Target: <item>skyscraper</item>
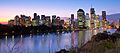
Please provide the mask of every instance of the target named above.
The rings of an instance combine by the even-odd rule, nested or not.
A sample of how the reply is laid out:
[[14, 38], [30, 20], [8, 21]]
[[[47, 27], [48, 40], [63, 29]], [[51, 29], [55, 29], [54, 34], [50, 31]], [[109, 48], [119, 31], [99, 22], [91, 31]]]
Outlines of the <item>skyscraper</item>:
[[37, 15], [37, 21], [38, 27], [40, 24], [40, 17], [41, 16]]
[[25, 16], [24, 15], [20, 15], [20, 26], [25, 26]]
[[59, 15], [56, 19], [56, 26], [60, 26], [60, 18]]
[[85, 11], [84, 13], [83, 9], [79, 9], [77, 12], [77, 14], [78, 26], [79, 28], [83, 28], [85, 25], [84, 21], [85, 23]]
[[19, 20], [19, 16], [17, 14], [14, 19], [14, 25], [19, 25], [20, 21]]
[[95, 18], [94, 22], [95, 24], [95, 28], [99, 28], [100, 26], [100, 24], [99, 15], [96, 15]]
[[37, 26], [37, 22], [36, 24], [37, 21], [34, 19], [32, 19], [32, 26]]
[[106, 16], [106, 11], [102, 11], [102, 27], [105, 27], [106, 29], [106, 21], [107, 23]]
[[36, 20], [36, 23], [38, 27], [40, 23], [39, 24], [40, 18], [40, 17], [41, 16], [37, 15], [37, 13], [34, 13], [34, 17], [33, 20]]
[[36, 20], [37, 17], [37, 13], [34, 13], [34, 17]]
[[94, 8], [90, 8], [90, 15], [91, 19], [90, 17], [91, 27], [92, 29], [95, 28], [95, 23], [94, 22], [95, 16], [95, 12]]
[[74, 14], [71, 14], [71, 20], [74, 20]]
[[74, 14], [71, 14], [71, 28], [73, 28], [74, 22]]
[[41, 15], [41, 20], [44, 25], [45, 23], [45, 15]]
[[89, 15], [90, 14], [86, 13], [85, 20], [85, 27], [90, 28], [90, 20]]
[[95, 16], [95, 12], [94, 8], [91, 8], [90, 11], [91, 20], [92, 19], [96, 18], [93, 16]]
[[106, 11], [102, 11], [102, 20], [106, 20]]
[[29, 16], [25, 16], [25, 25], [26, 27], [31, 26], [31, 17]]
[[50, 27], [51, 25], [51, 21], [50, 16], [45, 16], [45, 25]]
[[60, 20], [60, 26], [63, 26], [64, 28], [64, 20]]
[[56, 15], [52, 15], [52, 25], [56, 26]]

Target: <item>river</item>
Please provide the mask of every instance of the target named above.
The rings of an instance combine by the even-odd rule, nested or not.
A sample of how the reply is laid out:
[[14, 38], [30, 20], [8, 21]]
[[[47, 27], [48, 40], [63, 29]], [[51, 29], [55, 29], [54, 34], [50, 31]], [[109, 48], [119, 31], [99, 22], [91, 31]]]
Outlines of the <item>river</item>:
[[9, 38], [5, 37], [4, 39], [0, 39], [0, 53], [54, 53], [55, 51], [59, 51], [61, 49], [68, 49], [74, 47], [79, 47], [79, 48], [83, 45], [88, 41], [92, 38], [91, 37], [99, 32], [99, 30], [83, 30], [81, 31], [66, 32], [60, 33], [51, 33], [39, 35], [29, 35], [26, 37], [21, 37], [25, 35], [23, 35], [20, 37], [15, 38], [13, 35], [11, 38]]

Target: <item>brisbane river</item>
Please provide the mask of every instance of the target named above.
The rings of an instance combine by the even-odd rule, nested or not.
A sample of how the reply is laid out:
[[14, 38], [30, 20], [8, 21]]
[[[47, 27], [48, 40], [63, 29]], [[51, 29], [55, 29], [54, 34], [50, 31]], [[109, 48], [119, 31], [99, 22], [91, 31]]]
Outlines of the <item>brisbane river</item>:
[[58, 51], [62, 49], [67, 49], [65, 50], [72, 48], [79, 48], [83, 45], [88, 41], [91, 40], [91, 37], [101, 31], [97, 29], [98, 30], [84, 30], [78, 31], [66, 32], [58, 33], [60, 32], [56, 33], [51, 33], [39, 35], [29, 35], [26, 37], [22, 37], [25, 35], [23, 35], [20, 37], [15, 38], [14, 36], [7, 38], [6, 36], [4, 39], [0, 39], [0, 53], [55, 53], [53, 52]]

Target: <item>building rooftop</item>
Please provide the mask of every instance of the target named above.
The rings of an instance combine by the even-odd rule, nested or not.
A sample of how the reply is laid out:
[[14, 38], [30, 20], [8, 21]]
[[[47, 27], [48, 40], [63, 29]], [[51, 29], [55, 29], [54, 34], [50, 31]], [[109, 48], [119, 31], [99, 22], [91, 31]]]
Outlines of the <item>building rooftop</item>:
[[84, 10], [82, 9], [80, 9], [76, 12], [84, 12]]

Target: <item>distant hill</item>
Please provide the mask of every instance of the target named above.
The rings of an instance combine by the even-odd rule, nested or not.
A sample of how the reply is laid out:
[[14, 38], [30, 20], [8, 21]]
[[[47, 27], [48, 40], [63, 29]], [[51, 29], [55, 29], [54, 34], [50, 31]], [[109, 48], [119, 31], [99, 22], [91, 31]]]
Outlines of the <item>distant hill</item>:
[[107, 19], [110, 20], [116, 20], [120, 19], [120, 13], [116, 13], [116, 14], [107, 15]]
[[[117, 20], [120, 19], [120, 13], [115, 13], [117, 14], [111, 14], [106, 16], [107, 20], [111, 23], [113, 20]], [[102, 20], [102, 16], [100, 16], [100, 20]]]

